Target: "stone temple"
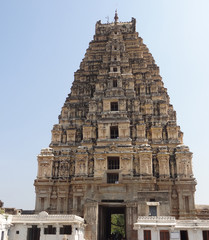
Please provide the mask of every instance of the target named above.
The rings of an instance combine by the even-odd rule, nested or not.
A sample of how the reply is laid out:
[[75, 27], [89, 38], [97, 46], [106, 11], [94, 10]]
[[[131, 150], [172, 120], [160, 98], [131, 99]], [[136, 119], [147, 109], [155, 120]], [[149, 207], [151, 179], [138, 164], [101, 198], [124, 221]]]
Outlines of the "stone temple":
[[[38, 157], [38, 174], [34, 184], [36, 192], [36, 200], [35, 213], [45, 211], [51, 214], [74, 214], [85, 219], [85, 240], [107, 240], [110, 234], [112, 214], [121, 214], [125, 220], [125, 239], [132, 240], [138, 239], [136, 225], [138, 217], [149, 217], [164, 216], [168, 225], [172, 227], [172, 219], [189, 221], [196, 218], [194, 196], [196, 183], [192, 169], [192, 154], [187, 146], [183, 145], [183, 134], [176, 121], [176, 113], [171, 103], [153, 56], [136, 31], [136, 21], [133, 17], [130, 22], [119, 22], [116, 12], [114, 22], [105, 24], [100, 21], [96, 23], [95, 34], [78, 69], [75, 74], [71, 90], [62, 108], [59, 118], [59, 123], [54, 125], [52, 131], [52, 138], [49, 148], [43, 149]], [[149, 239], [149, 230], [146, 231], [143, 239]], [[165, 231], [162, 239], [168, 239]]]

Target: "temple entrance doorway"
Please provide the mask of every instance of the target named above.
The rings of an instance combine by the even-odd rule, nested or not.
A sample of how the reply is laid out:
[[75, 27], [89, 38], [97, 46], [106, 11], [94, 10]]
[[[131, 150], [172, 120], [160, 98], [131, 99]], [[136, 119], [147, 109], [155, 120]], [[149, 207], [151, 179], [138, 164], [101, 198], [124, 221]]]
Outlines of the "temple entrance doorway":
[[99, 229], [98, 240], [121, 240], [126, 239], [126, 209], [124, 206], [112, 205], [102, 205], [100, 206], [99, 207]]

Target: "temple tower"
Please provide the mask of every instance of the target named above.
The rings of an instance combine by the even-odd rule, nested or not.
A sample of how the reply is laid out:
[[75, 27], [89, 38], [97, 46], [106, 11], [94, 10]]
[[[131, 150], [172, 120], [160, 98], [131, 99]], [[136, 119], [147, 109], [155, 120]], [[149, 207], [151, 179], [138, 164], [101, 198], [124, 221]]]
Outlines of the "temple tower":
[[75, 73], [71, 91], [66, 100], [59, 116], [59, 123], [54, 125], [52, 132], [52, 138], [49, 148], [43, 149], [38, 157], [38, 174], [34, 184], [36, 191], [36, 213], [44, 210], [52, 214], [74, 214], [84, 217], [86, 224], [86, 240], [101, 240], [106, 239], [110, 233], [110, 218], [113, 213], [125, 215], [125, 230], [126, 238], [132, 240], [137, 239], [136, 232], [133, 228], [138, 216], [173, 216], [179, 219], [193, 218], [195, 214], [194, 196], [196, 183], [192, 171], [192, 154], [187, 146], [183, 145], [183, 134], [176, 122], [176, 113], [170, 103], [169, 96], [159, 73], [159, 69], [147, 47], [136, 31], [136, 21], [133, 17], [131, 22], [119, 22], [116, 12], [114, 23], [102, 24], [100, 20], [96, 24], [95, 34], [78, 69]]

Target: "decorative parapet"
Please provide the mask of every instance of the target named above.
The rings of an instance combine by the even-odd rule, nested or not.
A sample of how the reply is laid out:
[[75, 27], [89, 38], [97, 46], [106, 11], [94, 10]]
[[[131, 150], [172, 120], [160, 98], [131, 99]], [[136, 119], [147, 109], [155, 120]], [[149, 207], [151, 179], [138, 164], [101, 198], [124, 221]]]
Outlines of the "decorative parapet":
[[176, 221], [175, 217], [165, 216], [139, 216], [137, 220], [137, 223], [134, 224], [134, 229], [136, 230], [141, 228], [142, 227], [158, 227], [162, 226], [171, 227], [175, 227], [176, 223]]
[[58, 223], [58, 222], [62, 224], [64, 223], [66, 224], [75, 223], [80, 224], [84, 224], [84, 219], [78, 216], [74, 215], [50, 215], [46, 212], [43, 211], [36, 215], [14, 215], [12, 219], [12, 223], [22, 223], [29, 224], [34, 223], [32, 224], [39, 223]]
[[202, 230], [209, 229], [209, 220], [202, 220], [198, 219], [188, 220], [176, 220], [175, 217], [165, 216], [139, 216], [137, 220], [137, 223], [134, 224], [134, 229], [137, 230], [144, 227], [167, 227], [178, 230], [181, 229], [190, 229], [195, 230], [200, 229]]
[[132, 18], [130, 22], [118, 22], [105, 23], [101, 23], [101, 20], [97, 21], [95, 28], [96, 28], [96, 34], [106, 34], [110, 33], [113, 28], [114, 30], [116, 25], [118, 30], [119, 28], [121, 32], [124, 33], [134, 33], [136, 30], [136, 19], [134, 18]]
[[175, 228], [178, 229], [191, 229], [195, 230], [200, 229], [204, 230], [207, 229], [208, 231], [209, 227], [209, 220], [203, 220], [195, 219], [193, 220], [178, 220], [177, 219]]
[[41, 149], [41, 153], [37, 156], [54, 156], [53, 151], [53, 149], [51, 148], [45, 148]]
[[149, 220], [154, 221], [152, 220], [159, 221], [176, 221], [175, 217], [167, 216], [139, 216], [138, 219], [138, 221], [142, 221], [140, 220], [145, 221], [143, 220], [151, 221]]

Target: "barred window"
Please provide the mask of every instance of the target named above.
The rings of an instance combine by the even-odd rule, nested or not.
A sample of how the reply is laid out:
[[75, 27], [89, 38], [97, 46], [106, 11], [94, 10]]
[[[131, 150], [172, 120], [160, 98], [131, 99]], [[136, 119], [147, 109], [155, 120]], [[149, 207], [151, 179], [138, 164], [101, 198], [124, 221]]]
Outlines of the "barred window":
[[44, 228], [44, 234], [48, 234], [46, 235], [51, 234], [56, 234], [56, 227], [51, 226], [53, 225], [48, 225], [48, 227], [46, 228]]
[[107, 183], [118, 183], [119, 177], [118, 173], [108, 173], [107, 176]]
[[113, 87], [117, 87], [117, 80], [113, 80]]
[[117, 169], [121, 168], [119, 166], [119, 161], [120, 163], [119, 158], [120, 157], [108, 157], [108, 169]]
[[72, 226], [70, 225], [64, 225], [64, 226], [60, 228], [60, 234], [64, 234], [71, 235], [72, 233]]
[[118, 102], [111, 102], [111, 111], [118, 111]]
[[118, 138], [119, 134], [118, 136], [118, 126], [113, 126], [111, 127], [110, 128], [110, 135], [111, 139], [115, 139]]
[[149, 206], [149, 216], [157, 216], [157, 207], [155, 206]]

